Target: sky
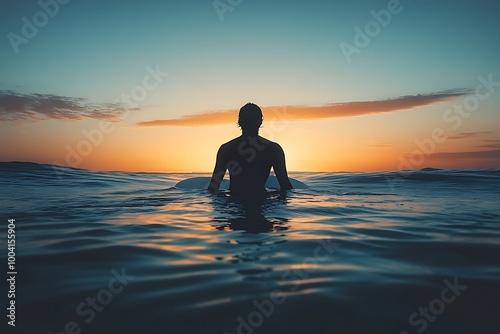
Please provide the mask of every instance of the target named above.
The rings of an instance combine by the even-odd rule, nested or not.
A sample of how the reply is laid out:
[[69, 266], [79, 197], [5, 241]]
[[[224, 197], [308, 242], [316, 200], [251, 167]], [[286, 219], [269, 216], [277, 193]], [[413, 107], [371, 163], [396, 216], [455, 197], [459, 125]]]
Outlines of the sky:
[[262, 107], [265, 120], [259, 134], [283, 146], [289, 171], [390, 171], [426, 168], [500, 168], [500, 8], [499, 1], [403, 0], [399, 1], [239, 0], [106, 1], [60, 0], [23, 1], [5, 0], [0, 6], [0, 161], [27, 161], [98, 170], [181, 172], [207, 172], [212, 171], [218, 146], [242, 133], [236, 124], [238, 109], [249, 101]]

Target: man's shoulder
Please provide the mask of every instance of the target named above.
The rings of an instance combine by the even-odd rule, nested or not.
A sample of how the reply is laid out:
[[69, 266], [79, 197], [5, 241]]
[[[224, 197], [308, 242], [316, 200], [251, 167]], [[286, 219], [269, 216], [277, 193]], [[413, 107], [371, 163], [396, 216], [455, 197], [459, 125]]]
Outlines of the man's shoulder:
[[229, 150], [233, 149], [237, 147], [243, 142], [252, 144], [252, 142], [255, 142], [259, 144], [264, 145], [269, 148], [275, 150], [280, 150], [281, 146], [277, 143], [260, 136], [256, 137], [248, 138], [246, 139], [241, 137], [237, 137], [225, 143], [220, 146], [220, 150], [224, 151], [225, 150]]
[[219, 151], [226, 151], [234, 149], [238, 144], [240, 142], [239, 137], [237, 137], [225, 143], [220, 146]]
[[221, 148], [226, 147], [234, 146], [234, 145], [238, 144], [239, 140], [240, 142], [240, 137], [237, 137], [221, 145]]
[[262, 144], [267, 145], [265, 146], [270, 146], [279, 147], [279, 144], [268, 139], [260, 136], [258, 136], [258, 141]]
[[259, 135], [259, 139], [260, 143], [261, 143], [267, 147], [268, 147], [274, 150], [280, 150], [281, 148], [281, 146], [277, 143], [260, 136]]

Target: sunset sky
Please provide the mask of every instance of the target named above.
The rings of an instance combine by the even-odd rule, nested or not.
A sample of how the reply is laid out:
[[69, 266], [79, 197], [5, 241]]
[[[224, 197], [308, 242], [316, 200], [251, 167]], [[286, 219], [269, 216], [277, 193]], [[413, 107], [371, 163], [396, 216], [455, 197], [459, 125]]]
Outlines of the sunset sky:
[[212, 171], [218, 146], [239, 135], [236, 110], [248, 102], [254, 102], [263, 108], [264, 120], [261, 135], [283, 145], [289, 171], [373, 171], [425, 168], [500, 168], [500, 3], [496, 1], [409, 0], [373, 1], [214, 0], [130, 1], [29, 0], [25, 1], [3, 1], [0, 7], [0, 161], [28, 161], [98, 170], [206, 172]]

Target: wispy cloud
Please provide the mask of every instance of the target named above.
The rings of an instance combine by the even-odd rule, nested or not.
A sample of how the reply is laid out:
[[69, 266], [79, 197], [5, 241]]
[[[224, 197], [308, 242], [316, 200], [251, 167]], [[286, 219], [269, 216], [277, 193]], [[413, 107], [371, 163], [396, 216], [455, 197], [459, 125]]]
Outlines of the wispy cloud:
[[[452, 135], [448, 136], [447, 139], [452, 140], [473, 139], [471, 138], [479, 139], [482, 144], [478, 144], [473, 146], [473, 147], [481, 149], [497, 150], [500, 149], [500, 139], [481, 139], [492, 135], [494, 133], [491, 131], [477, 131], [475, 132], [462, 132]], [[484, 151], [487, 152], [489, 151]], [[495, 151], [490, 151], [493, 152]], [[444, 157], [447, 155], [443, 156]]]
[[479, 131], [475, 132], [464, 132], [458, 133], [454, 135], [448, 136], [447, 139], [454, 140], [470, 138], [477, 137], [490, 134], [492, 132], [488, 131]]
[[[309, 106], [293, 106], [273, 107], [263, 108], [264, 117], [265, 119], [276, 110], [279, 111], [279, 118], [282, 120], [294, 120], [317, 119], [356, 116], [385, 113], [407, 110], [425, 106], [459, 97], [471, 93], [469, 89], [455, 89], [446, 91], [428, 94], [422, 94], [398, 97], [393, 99], [370, 101], [335, 103], [317, 107]], [[184, 116], [179, 118], [160, 120], [154, 120], [137, 123], [137, 125], [142, 127], [155, 126], [201, 126], [236, 123], [238, 109], [216, 111]]]
[[474, 147], [481, 148], [496, 149], [500, 149], [500, 140], [496, 139], [486, 139], [482, 141], [488, 144], [485, 144], [477, 145]]
[[23, 94], [9, 90], [4, 90], [0, 92], [0, 122], [5, 121], [12, 121], [16, 122], [23, 121], [36, 121], [50, 119], [75, 121], [90, 118], [111, 121], [117, 121], [126, 111], [139, 110], [136, 108], [128, 108], [118, 103], [93, 104], [83, 98], [66, 97], [48, 94]]
[[487, 150], [475, 151], [453, 152], [438, 152], [430, 155], [431, 158], [438, 159], [445, 159], [449, 160], [462, 159], [492, 159], [496, 160], [500, 159], [500, 148], [495, 150]]

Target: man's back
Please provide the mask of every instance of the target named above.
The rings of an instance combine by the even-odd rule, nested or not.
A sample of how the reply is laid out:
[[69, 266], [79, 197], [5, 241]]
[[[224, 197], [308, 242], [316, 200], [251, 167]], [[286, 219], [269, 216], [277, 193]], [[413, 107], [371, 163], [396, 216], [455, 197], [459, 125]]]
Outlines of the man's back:
[[239, 123], [242, 128], [243, 132], [242, 136], [236, 138], [222, 145], [219, 149], [214, 170], [208, 190], [216, 193], [227, 169], [230, 174], [230, 186], [231, 194], [250, 196], [266, 193], [265, 184], [269, 176], [271, 167], [273, 168], [282, 190], [293, 189], [288, 177], [286, 169], [284, 152], [280, 145], [262, 137], [258, 136], [258, 128], [262, 122], [262, 116], [260, 108], [253, 104], [248, 104], [240, 110]]
[[217, 155], [217, 160], [216, 167], [227, 168], [230, 174], [230, 189], [232, 194], [241, 195], [255, 195], [265, 193], [265, 184], [269, 176], [271, 167], [273, 167], [282, 189], [292, 189], [286, 171], [284, 153], [280, 145], [259, 136], [240, 136], [226, 143], [221, 146]]
[[279, 145], [259, 136], [251, 136], [245, 137], [241, 136], [225, 144], [221, 147], [221, 151], [228, 161], [232, 161], [233, 167], [229, 169], [230, 175], [230, 187], [231, 193], [238, 194], [256, 194], [265, 192], [265, 183], [270, 173], [270, 169], [274, 164], [273, 158], [280, 147]]

